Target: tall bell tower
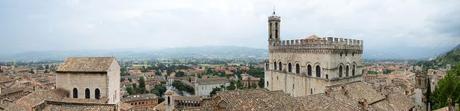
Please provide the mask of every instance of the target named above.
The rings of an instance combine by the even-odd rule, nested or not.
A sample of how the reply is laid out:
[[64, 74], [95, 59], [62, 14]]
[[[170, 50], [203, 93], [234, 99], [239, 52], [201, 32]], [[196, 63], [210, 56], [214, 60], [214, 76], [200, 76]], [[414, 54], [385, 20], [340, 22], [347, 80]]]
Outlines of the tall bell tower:
[[268, 17], [269, 35], [269, 39], [268, 39], [270, 47], [271, 46], [276, 45], [275, 43], [279, 42], [280, 40], [280, 17], [276, 15], [275, 11], [273, 11], [273, 15], [272, 15]]

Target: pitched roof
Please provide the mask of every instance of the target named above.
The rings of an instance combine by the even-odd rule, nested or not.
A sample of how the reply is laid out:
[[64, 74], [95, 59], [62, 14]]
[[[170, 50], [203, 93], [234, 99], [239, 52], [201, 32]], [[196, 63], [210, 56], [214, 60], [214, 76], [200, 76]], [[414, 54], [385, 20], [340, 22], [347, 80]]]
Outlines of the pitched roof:
[[390, 110], [407, 110], [413, 108], [414, 106], [410, 98], [400, 93], [392, 93], [386, 98], [365, 83], [359, 82], [347, 84], [342, 88], [334, 88], [328, 93], [323, 93], [299, 97], [293, 97], [286, 94], [281, 91], [270, 91], [258, 89], [252, 90], [246, 90], [228, 91], [218, 92], [212, 99], [204, 101], [202, 108], [204, 110], [216, 110], [220, 109], [231, 110], [249, 110], [253, 111], [280, 110], [318, 111], [348, 111], [371, 110], [383, 111]]
[[127, 97], [122, 98], [121, 101], [126, 102], [130, 101], [145, 100], [154, 99], [158, 99], [158, 97], [154, 94], [141, 94], [137, 95], [131, 95]]
[[117, 110], [117, 106], [114, 104], [106, 104], [88, 103], [74, 103], [70, 102], [54, 101], [46, 101], [46, 104], [43, 108], [44, 111], [113, 111]]
[[57, 71], [58, 72], [107, 72], [109, 69], [111, 65], [115, 60], [115, 58], [113, 57], [70, 57], [65, 59], [64, 63], [60, 65]]
[[197, 84], [202, 85], [217, 84], [221, 84], [230, 83], [228, 79], [227, 78], [219, 77], [214, 77], [210, 78], [206, 78], [200, 79], [197, 80]]

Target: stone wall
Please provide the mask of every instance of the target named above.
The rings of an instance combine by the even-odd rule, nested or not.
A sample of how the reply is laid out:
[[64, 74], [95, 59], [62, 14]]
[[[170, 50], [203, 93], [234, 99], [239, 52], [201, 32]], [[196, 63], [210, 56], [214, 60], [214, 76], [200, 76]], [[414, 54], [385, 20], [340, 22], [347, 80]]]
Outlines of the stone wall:
[[90, 91], [90, 97], [91, 99], [95, 99], [95, 92], [96, 88], [100, 90], [101, 99], [102, 98], [106, 98], [108, 97], [107, 92], [108, 83], [107, 82], [107, 75], [103, 73], [96, 73], [98, 74], [92, 73], [57, 73], [56, 78], [56, 88], [61, 88], [69, 92], [69, 97], [72, 98], [73, 96], [73, 89], [77, 87], [78, 93], [78, 98], [84, 99], [85, 97], [85, 90], [87, 87]]
[[114, 61], [111, 66], [108, 72], [106, 73], [86, 73], [82, 72], [62, 73], [57, 73], [56, 76], [56, 88], [61, 88], [69, 92], [69, 97], [73, 99], [73, 89], [77, 87], [78, 93], [78, 98], [84, 99], [85, 97], [85, 91], [87, 87], [90, 91], [90, 99], [96, 99], [95, 96], [95, 90], [98, 89], [100, 90], [100, 98], [107, 98], [108, 100], [108, 104], [115, 104], [119, 103], [120, 99], [120, 67], [116, 61]]
[[117, 61], [113, 61], [113, 62], [109, 70], [108, 75], [108, 94], [108, 99], [109, 99], [108, 103], [111, 104], [115, 104], [119, 102], [121, 97], [119, 96], [121, 95], [120, 90], [120, 67]]

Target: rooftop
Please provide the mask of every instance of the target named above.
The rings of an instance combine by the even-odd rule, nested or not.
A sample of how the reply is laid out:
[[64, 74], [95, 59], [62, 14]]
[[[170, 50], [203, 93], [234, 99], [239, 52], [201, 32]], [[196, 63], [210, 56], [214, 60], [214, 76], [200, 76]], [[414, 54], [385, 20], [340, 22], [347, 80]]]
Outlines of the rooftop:
[[203, 110], [217, 110], [221, 109], [232, 110], [248, 110], [255, 111], [262, 110], [260, 111], [271, 110], [291, 110], [314, 111], [334, 111], [338, 110], [343, 111], [376, 110], [380, 111], [393, 110], [406, 110], [414, 107], [410, 98], [400, 93], [393, 93], [387, 96], [382, 95], [363, 82], [356, 82], [354, 83], [346, 84], [342, 90], [342, 87], [332, 89], [327, 93], [323, 93], [300, 97], [293, 97], [286, 94], [281, 91], [269, 91], [261, 89], [245, 90], [229, 91], [219, 92], [210, 100], [204, 101]]
[[228, 79], [220, 77], [213, 77], [211, 78], [207, 78], [197, 79], [197, 84], [202, 85], [218, 84], [230, 83]]
[[138, 95], [131, 95], [127, 97], [123, 98], [122, 99], [123, 102], [130, 101], [144, 100], [153, 99], [157, 99], [158, 97], [154, 94], [142, 94]]
[[70, 57], [65, 59], [64, 63], [59, 66], [56, 72], [98, 72], [96, 73], [103, 72], [107, 72], [114, 61], [116, 61], [114, 57]]

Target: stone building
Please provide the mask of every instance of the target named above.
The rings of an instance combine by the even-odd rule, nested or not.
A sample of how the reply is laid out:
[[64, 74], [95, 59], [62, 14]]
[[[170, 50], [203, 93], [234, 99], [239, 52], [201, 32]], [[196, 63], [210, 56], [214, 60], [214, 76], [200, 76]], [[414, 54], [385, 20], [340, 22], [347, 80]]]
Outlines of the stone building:
[[258, 83], [259, 85], [260, 78], [254, 77], [248, 74], [241, 74], [242, 79], [241, 80], [241, 81], [243, 85], [243, 87], [248, 88], [257, 88], [259, 87]]
[[122, 102], [125, 103], [129, 104], [134, 107], [130, 108], [133, 110], [140, 110], [138, 111], [144, 110], [142, 111], [149, 110], [153, 110], [153, 109], [157, 104], [158, 106], [158, 97], [154, 94], [141, 94], [139, 95], [134, 95], [128, 96], [124, 98], [122, 98]]
[[201, 79], [197, 78], [195, 83], [194, 86], [195, 91], [195, 95], [200, 96], [210, 96], [210, 94], [214, 88], [217, 88], [222, 86], [226, 87], [230, 85], [230, 81], [228, 79], [219, 77], [212, 77], [210, 78], [204, 77]]
[[69, 92], [68, 97], [72, 98], [76, 98], [83, 99], [83, 98], [90, 99], [107, 99], [107, 104], [115, 104], [119, 103], [120, 99], [120, 67], [118, 63], [115, 58], [111, 57], [70, 57], [65, 60], [63, 64], [59, 66], [56, 76], [56, 89], [63, 89]]
[[202, 106], [203, 98], [200, 96], [183, 96], [179, 95], [174, 91], [169, 88], [165, 93], [165, 100], [154, 108], [155, 110], [164, 111], [200, 111], [200, 110]]
[[314, 35], [302, 39], [292, 40], [281, 40], [280, 35], [280, 17], [274, 14], [268, 18], [269, 32], [268, 42], [269, 44], [269, 57], [268, 61], [265, 65], [265, 79], [264, 77], [265, 88], [271, 91], [280, 90], [293, 96], [302, 96], [314, 94], [323, 93], [327, 86], [335, 85], [357, 81], [361, 81], [361, 78], [363, 66], [362, 62], [363, 44], [362, 40], [349, 39], [345, 38], [321, 37]]

